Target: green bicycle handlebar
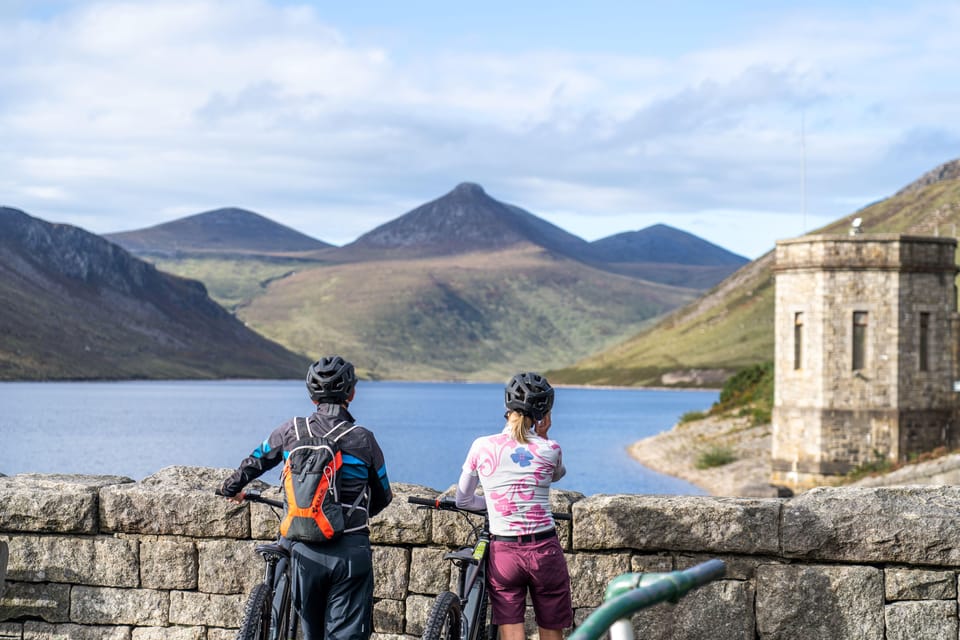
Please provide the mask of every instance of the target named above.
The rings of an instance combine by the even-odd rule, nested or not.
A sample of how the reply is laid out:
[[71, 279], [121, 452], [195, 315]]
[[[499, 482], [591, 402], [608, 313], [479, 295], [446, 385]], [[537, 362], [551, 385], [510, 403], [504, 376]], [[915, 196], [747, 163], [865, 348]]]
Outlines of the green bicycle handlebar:
[[[664, 601], [676, 602], [684, 595], [694, 589], [723, 576], [726, 570], [726, 565], [722, 560], [712, 559], [682, 571], [654, 574], [625, 574], [614, 580], [614, 582], [621, 578], [635, 579], [630, 589], [617, 595], [609, 593], [613, 590], [608, 588], [608, 600], [598, 608], [569, 636], [567, 640], [598, 640], [616, 621], [627, 618], [642, 609]], [[649, 582], [643, 578], [652, 578]]]

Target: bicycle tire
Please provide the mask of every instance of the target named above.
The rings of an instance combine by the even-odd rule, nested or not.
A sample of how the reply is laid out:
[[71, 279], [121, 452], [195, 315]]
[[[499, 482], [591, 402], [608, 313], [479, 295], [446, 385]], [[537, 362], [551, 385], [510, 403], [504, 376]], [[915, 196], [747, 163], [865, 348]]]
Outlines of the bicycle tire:
[[270, 635], [271, 601], [271, 590], [268, 584], [260, 583], [252, 589], [245, 605], [242, 623], [237, 635], [237, 640], [268, 640]]
[[447, 591], [438, 595], [429, 613], [422, 636], [422, 640], [460, 640], [461, 634], [462, 617], [459, 597], [454, 593]]

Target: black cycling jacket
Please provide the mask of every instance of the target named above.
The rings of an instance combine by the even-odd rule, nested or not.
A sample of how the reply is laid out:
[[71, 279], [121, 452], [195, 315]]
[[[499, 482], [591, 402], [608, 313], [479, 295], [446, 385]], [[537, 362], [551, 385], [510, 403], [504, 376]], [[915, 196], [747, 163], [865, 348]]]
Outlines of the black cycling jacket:
[[[392, 493], [387, 475], [383, 454], [372, 432], [361, 425], [344, 435], [338, 442], [343, 458], [343, 466], [340, 471], [341, 504], [351, 505], [363, 490], [369, 488], [368, 499], [360, 503], [345, 526], [351, 528], [365, 525], [368, 514], [374, 516], [384, 509], [392, 500]], [[237, 495], [252, 480], [285, 461], [296, 442], [295, 419], [290, 419], [274, 430], [264, 442], [254, 450], [224, 482], [221, 488], [222, 494], [229, 497]], [[355, 419], [345, 407], [333, 404], [320, 404], [315, 412], [308, 417], [311, 428], [316, 435], [325, 434], [342, 422], [355, 423]]]

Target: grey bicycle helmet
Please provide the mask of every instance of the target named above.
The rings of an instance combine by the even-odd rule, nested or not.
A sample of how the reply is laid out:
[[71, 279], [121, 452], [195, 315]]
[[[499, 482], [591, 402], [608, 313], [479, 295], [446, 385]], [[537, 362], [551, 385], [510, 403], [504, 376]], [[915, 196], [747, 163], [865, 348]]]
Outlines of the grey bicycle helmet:
[[328, 356], [320, 359], [309, 367], [306, 378], [306, 386], [311, 399], [315, 402], [340, 403], [345, 402], [349, 397], [355, 386], [357, 379], [353, 365], [339, 356]]
[[516, 411], [539, 421], [551, 410], [554, 402], [554, 391], [547, 379], [539, 374], [531, 372], [516, 374], [507, 384], [505, 388], [505, 404], [507, 409]]

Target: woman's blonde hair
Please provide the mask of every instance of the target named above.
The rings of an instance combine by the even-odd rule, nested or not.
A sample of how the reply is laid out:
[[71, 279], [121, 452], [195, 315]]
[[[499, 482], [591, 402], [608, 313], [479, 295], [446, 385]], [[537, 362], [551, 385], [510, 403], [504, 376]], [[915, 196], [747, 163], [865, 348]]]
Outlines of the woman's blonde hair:
[[525, 444], [529, 442], [528, 435], [533, 426], [534, 422], [532, 418], [515, 411], [509, 411], [506, 417], [510, 435], [517, 443]]

